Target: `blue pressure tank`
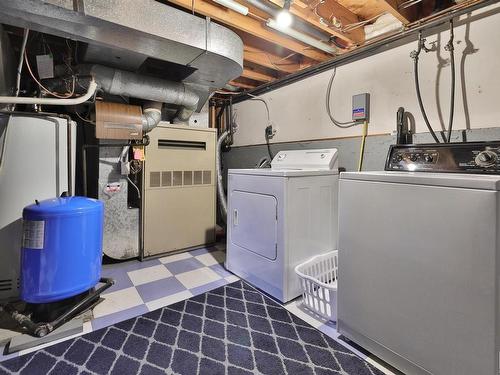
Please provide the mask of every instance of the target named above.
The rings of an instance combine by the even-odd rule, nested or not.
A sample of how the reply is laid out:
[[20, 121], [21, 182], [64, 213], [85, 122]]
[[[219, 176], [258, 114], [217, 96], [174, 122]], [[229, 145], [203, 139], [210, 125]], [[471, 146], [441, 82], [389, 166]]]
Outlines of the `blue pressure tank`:
[[63, 197], [45, 200], [29, 206], [23, 210], [23, 237], [21, 253], [21, 298], [25, 301], [31, 303], [45, 303], [54, 302], [80, 294], [95, 286], [100, 279], [101, 267], [104, 206], [102, 202], [94, 199], [73, 196], [75, 197]]

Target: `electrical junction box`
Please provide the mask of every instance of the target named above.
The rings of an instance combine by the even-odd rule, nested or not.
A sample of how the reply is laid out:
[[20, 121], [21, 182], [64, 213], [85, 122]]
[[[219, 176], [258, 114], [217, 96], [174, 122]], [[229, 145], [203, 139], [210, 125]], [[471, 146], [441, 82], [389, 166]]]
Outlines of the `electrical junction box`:
[[358, 121], [362, 122], [370, 120], [369, 119], [370, 95], [369, 93], [364, 93], [362, 94], [353, 95], [352, 100], [352, 121]]

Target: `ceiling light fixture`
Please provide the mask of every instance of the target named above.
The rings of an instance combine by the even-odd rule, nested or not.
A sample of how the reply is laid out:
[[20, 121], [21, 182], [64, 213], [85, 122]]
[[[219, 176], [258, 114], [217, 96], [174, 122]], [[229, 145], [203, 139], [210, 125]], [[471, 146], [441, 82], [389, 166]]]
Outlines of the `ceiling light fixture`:
[[281, 32], [299, 41], [318, 49], [331, 54], [335, 54], [337, 52], [337, 48], [331, 46], [307, 35], [288, 27], [282, 28], [276, 21], [272, 19], [268, 19], [266, 23], [267, 26], [273, 29]]
[[293, 19], [289, 11], [291, 3], [291, 0], [285, 0], [283, 7], [283, 9], [278, 13], [276, 17], [276, 21], [279, 26], [280, 27], [285, 29], [286, 28], [290, 27], [293, 21]]
[[246, 7], [238, 3], [233, 0], [212, 0], [216, 3], [234, 11], [241, 14], [246, 16], [249, 12], [249, 11], [248, 7]]

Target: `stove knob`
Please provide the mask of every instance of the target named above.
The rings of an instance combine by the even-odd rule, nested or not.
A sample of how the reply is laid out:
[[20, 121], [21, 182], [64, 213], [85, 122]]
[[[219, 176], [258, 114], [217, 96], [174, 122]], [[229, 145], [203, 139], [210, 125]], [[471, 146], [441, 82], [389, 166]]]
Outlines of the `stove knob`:
[[417, 154], [412, 154], [410, 155], [410, 159], [412, 162], [416, 162], [418, 158]]
[[402, 158], [401, 154], [397, 154], [394, 158], [394, 161], [398, 163], [402, 161], [403, 157]]
[[424, 160], [426, 161], [424, 162], [431, 163], [435, 160], [434, 159], [432, 155], [425, 155]]
[[495, 164], [497, 159], [497, 155], [495, 152], [489, 151], [482, 151], [477, 155], [475, 159], [475, 163], [479, 166], [484, 167], [489, 167]]

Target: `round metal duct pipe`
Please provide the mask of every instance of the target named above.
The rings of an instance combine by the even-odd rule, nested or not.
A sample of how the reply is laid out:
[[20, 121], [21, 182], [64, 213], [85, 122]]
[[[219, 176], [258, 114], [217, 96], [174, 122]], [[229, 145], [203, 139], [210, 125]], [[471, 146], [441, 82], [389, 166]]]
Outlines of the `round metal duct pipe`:
[[83, 65], [78, 68], [82, 73], [92, 75], [99, 88], [109, 94], [127, 96], [155, 102], [171, 104], [177, 105], [181, 107], [177, 113], [176, 118], [179, 121], [184, 122], [188, 120], [197, 107], [199, 99], [198, 95], [192, 91], [183, 82], [174, 82], [121, 70], [108, 67], [101, 65]]

